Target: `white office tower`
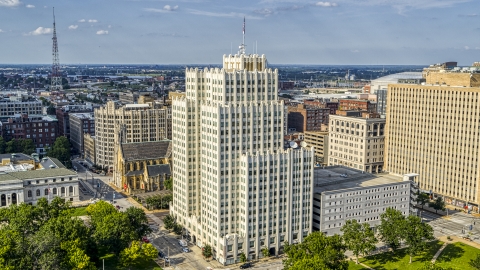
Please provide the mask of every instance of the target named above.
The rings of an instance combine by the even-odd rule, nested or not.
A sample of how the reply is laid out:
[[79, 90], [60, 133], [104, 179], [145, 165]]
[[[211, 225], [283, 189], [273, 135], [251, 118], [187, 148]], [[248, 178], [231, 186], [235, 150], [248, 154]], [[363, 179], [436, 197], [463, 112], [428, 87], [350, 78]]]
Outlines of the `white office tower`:
[[312, 229], [313, 169], [314, 148], [289, 148], [284, 151], [284, 103], [277, 99], [278, 71], [266, 68], [267, 61], [264, 55], [245, 55], [242, 49], [239, 54], [223, 56], [223, 69], [186, 69], [186, 96], [172, 100], [172, 120], [174, 197], [171, 212], [185, 228], [193, 241], [200, 247], [210, 245], [217, 260], [225, 265], [238, 262], [242, 252], [251, 259], [261, 257], [261, 249], [268, 248], [273, 256], [283, 251], [284, 240], [290, 243], [300, 242]]

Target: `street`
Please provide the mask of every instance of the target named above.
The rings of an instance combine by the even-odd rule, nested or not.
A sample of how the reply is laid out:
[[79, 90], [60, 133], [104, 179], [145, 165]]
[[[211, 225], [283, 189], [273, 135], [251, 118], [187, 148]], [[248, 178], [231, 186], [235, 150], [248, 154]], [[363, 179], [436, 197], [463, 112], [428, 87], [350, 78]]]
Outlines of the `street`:
[[[480, 219], [464, 213], [462, 212], [455, 212], [447, 217], [443, 216], [427, 211], [419, 209], [418, 215], [421, 216], [423, 221], [429, 223], [433, 228], [435, 237], [437, 238], [441, 236], [457, 236], [461, 237], [468, 236], [475, 242], [480, 243], [479, 235], [480, 231]], [[470, 231], [470, 225], [473, 228]]]

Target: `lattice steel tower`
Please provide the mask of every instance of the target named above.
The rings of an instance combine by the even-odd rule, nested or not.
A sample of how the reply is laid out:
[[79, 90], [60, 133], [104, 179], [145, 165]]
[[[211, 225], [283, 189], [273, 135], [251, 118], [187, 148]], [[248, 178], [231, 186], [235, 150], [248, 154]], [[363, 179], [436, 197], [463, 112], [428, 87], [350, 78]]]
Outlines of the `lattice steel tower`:
[[52, 52], [53, 60], [51, 78], [51, 82], [50, 91], [61, 90], [62, 88], [62, 77], [60, 72], [59, 55], [58, 50], [58, 46], [56, 32], [56, 28], [54, 10], [53, 8], [53, 39], [52, 37], [53, 43]]

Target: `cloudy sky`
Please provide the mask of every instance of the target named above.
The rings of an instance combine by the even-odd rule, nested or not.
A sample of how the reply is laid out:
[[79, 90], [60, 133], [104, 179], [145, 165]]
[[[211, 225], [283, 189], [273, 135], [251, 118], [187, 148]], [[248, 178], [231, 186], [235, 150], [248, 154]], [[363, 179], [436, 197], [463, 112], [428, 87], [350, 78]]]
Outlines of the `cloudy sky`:
[[266, 54], [271, 64], [428, 64], [447, 61], [457, 61], [462, 65], [469, 65], [474, 61], [480, 61], [480, 0], [337, 0], [319, 1], [297, 0], [183, 0], [172, 1], [151, 0], [0, 0], [0, 63], [51, 63], [52, 7], [55, 7], [60, 59], [62, 64], [125, 63], [177, 64], [221, 64], [223, 54], [235, 53], [242, 40], [242, 18], [246, 17], [246, 41], [248, 53], [253, 53], [256, 47], [259, 54]]

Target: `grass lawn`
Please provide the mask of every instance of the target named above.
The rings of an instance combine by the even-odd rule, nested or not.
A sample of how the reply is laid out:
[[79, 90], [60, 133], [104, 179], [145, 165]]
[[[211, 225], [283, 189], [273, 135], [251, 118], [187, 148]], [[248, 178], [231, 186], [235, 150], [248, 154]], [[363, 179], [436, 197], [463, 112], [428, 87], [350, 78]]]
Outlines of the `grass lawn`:
[[[98, 269], [103, 269], [102, 260], [103, 258], [105, 261], [105, 270], [127, 270], [130, 268], [122, 267], [119, 263], [119, 262], [115, 256], [116, 255], [110, 254], [108, 254], [100, 258], [100, 262], [98, 266], [97, 264]], [[143, 263], [131, 267], [130, 270], [162, 270], [162, 268], [157, 265], [152, 259], [151, 261], [145, 262], [141, 262]]]
[[86, 208], [88, 207], [76, 207], [78, 208], [74, 208], [73, 216], [83, 216], [87, 215]]
[[349, 270], [360, 270], [367, 269], [365, 268], [359, 264], [358, 265], [354, 262], [356, 261], [348, 261], [349, 264], [348, 269]]
[[468, 263], [471, 259], [475, 259], [478, 253], [479, 255], [480, 250], [460, 242], [455, 243], [447, 245], [440, 255], [436, 261], [436, 265], [444, 267], [449, 267], [455, 269], [460, 269], [464, 270], [473, 269]]
[[388, 252], [370, 256], [359, 260], [363, 263], [377, 270], [397, 269], [408, 270], [412, 270], [421, 268], [424, 264], [432, 259], [434, 255], [443, 244], [443, 242], [437, 241], [427, 243], [426, 251], [412, 258], [412, 264], [409, 263], [409, 258], [410, 258], [405, 249], [398, 250], [394, 253]]

